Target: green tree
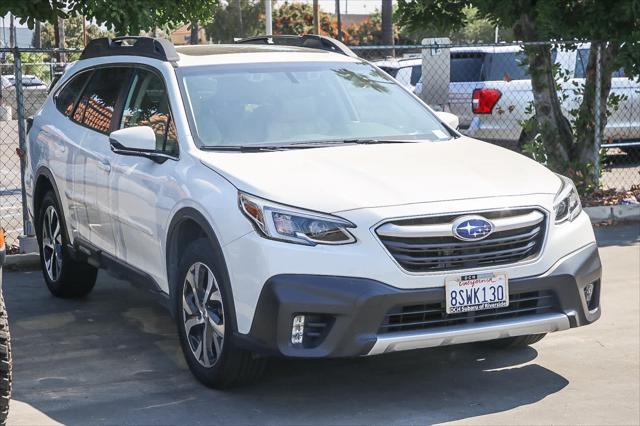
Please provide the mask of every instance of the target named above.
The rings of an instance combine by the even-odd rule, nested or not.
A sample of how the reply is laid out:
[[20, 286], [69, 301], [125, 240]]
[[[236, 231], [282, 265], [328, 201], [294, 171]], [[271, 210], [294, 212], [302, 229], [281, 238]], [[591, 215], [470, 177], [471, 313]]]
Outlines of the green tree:
[[[444, 31], [463, 28], [467, 20], [464, 10], [470, 6], [477, 8], [479, 15], [502, 27], [513, 28], [514, 38], [524, 41], [552, 40], [567, 48], [574, 48], [577, 40], [595, 40], [590, 51], [584, 86], [580, 90], [583, 99], [569, 122], [562, 113], [561, 100], [557, 85], [558, 70], [552, 61], [551, 50], [548, 45], [530, 45], [525, 48], [532, 83], [535, 132], [545, 151], [548, 165], [554, 170], [570, 175], [586, 190], [593, 189], [596, 178], [593, 165], [597, 157], [595, 150], [595, 100], [598, 96], [602, 105], [607, 105], [611, 88], [611, 73], [615, 69], [623, 65], [629, 75], [637, 75], [640, 59], [640, 5], [637, 0], [619, 0], [612, 2], [597, 0], [516, 0], [509, 2], [498, 0], [399, 0], [396, 16], [400, 23], [416, 31], [422, 28], [435, 28]], [[600, 93], [596, 93], [596, 52], [600, 47], [602, 69], [600, 85]], [[600, 131], [607, 125], [607, 108], [602, 108], [600, 116]]]
[[[83, 48], [82, 16], [72, 16], [64, 20], [65, 48]], [[42, 24], [41, 35], [42, 48], [48, 48], [55, 47], [54, 36], [54, 26], [48, 23]], [[86, 27], [87, 35], [87, 41], [101, 37], [114, 37], [114, 33], [103, 29], [94, 24], [87, 23]], [[37, 37], [34, 32], [33, 38]]]
[[218, 0], [111, 0], [107, 1], [99, 0], [3, 0], [0, 4], [0, 16], [4, 16], [10, 12], [19, 18], [21, 23], [27, 23], [30, 28], [34, 27], [36, 20], [52, 23], [59, 17], [65, 18], [77, 15], [84, 16], [88, 19], [95, 19], [98, 25], [113, 28], [118, 34], [137, 34], [142, 30], [146, 30], [156, 27], [170, 26], [175, 27], [184, 22], [196, 22], [206, 23], [210, 21], [212, 9], [218, 4]]
[[264, 14], [265, 12], [263, 0], [228, 0], [227, 2], [218, 4], [213, 10], [213, 17], [212, 22], [205, 27], [207, 35], [207, 38], [217, 43], [231, 43], [237, 37], [244, 38], [259, 35], [264, 33]]

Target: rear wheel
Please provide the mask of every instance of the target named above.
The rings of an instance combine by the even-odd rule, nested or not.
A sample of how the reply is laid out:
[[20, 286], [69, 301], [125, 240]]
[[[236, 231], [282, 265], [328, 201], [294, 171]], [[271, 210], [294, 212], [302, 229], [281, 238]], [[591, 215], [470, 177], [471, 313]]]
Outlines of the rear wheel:
[[64, 298], [72, 298], [85, 296], [92, 290], [95, 284], [98, 269], [84, 262], [74, 260], [70, 252], [64, 217], [53, 192], [49, 191], [43, 198], [39, 214], [38, 239], [40, 250], [40, 259], [44, 278], [48, 288], [54, 296]]
[[512, 349], [524, 347], [534, 344], [538, 342], [544, 338], [547, 334], [534, 334], [532, 335], [527, 335], [511, 337], [493, 340], [485, 342], [489, 346], [500, 349]]
[[255, 356], [250, 352], [238, 347], [232, 339], [233, 324], [235, 324], [231, 300], [232, 294], [223, 267], [221, 256], [217, 254], [207, 239], [202, 238], [191, 243], [182, 255], [175, 291], [175, 314], [182, 350], [190, 370], [198, 380], [209, 387], [222, 388], [257, 379], [264, 371], [266, 360]]

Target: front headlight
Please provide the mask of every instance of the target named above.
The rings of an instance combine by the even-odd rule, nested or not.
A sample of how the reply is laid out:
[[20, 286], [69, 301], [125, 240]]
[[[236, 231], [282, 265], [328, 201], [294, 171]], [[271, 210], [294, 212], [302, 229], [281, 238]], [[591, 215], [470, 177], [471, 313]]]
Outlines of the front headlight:
[[582, 210], [581, 202], [576, 187], [571, 179], [561, 175], [556, 175], [562, 180], [562, 185], [555, 198], [554, 203], [555, 223], [558, 224], [567, 221], [572, 221], [579, 215]]
[[304, 210], [282, 205], [250, 195], [243, 193], [239, 193], [239, 205], [241, 210], [265, 238], [307, 245], [325, 244], [330, 245], [348, 244], [355, 242], [355, 238], [346, 228], [355, 228], [354, 224], [344, 219], [334, 216]]

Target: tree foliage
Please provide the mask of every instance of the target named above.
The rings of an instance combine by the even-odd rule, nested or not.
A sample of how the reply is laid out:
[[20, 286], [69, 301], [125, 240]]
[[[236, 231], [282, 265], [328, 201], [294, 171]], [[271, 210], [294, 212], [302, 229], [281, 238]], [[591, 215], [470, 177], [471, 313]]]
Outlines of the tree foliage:
[[[80, 49], [84, 47], [83, 43], [82, 16], [71, 16], [64, 20], [65, 46], [63, 47], [70, 49]], [[54, 25], [46, 23], [41, 26], [41, 43], [43, 48], [50, 48], [55, 47], [55, 40]], [[104, 37], [114, 37], [114, 33], [103, 29], [94, 24], [86, 23], [87, 41], [97, 38]]]
[[59, 17], [65, 18], [69, 16], [82, 15], [90, 19], [95, 19], [98, 25], [112, 28], [119, 34], [137, 34], [142, 30], [147, 30], [154, 27], [176, 26], [184, 22], [198, 21], [205, 23], [211, 19], [211, 11], [218, 4], [218, 0], [111, 0], [107, 1], [99, 0], [3, 0], [0, 4], [0, 15], [4, 16], [10, 12], [19, 18], [21, 23], [27, 23], [30, 28], [34, 27], [36, 20], [52, 23]]
[[264, 33], [264, 19], [265, 9], [263, 0], [227, 0], [229, 1], [219, 3], [213, 10], [213, 17], [212, 22], [205, 27], [208, 39], [212, 40], [215, 43], [231, 43], [235, 37], [244, 38], [259, 35]]
[[[530, 45], [525, 48], [532, 84], [534, 99], [533, 107], [535, 131], [528, 133], [529, 137], [539, 140], [546, 153], [547, 163], [552, 169], [569, 175], [582, 182], [584, 188], [594, 188], [595, 177], [593, 164], [597, 157], [595, 134], [595, 100], [599, 96], [601, 105], [611, 104], [610, 97], [612, 71], [621, 66], [625, 68], [626, 74], [638, 76], [640, 60], [640, 2], [636, 0], [618, 0], [610, 2], [599, 0], [518, 0], [507, 2], [500, 0], [399, 0], [397, 16], [399, 23], [415, 31], [427, 28], [443, 31], [460, 30], [469, 21], [464, 12], [466, 7], [475, 7], [480, 16], [502, 27], [513, 28], [514, 38], [525, 42], [530, 41], [552, 40], [556, 46], [574, 50], [577, 41], [592, 41], [584, 84], [580, 89], [581, 103], [569, 121], [563, 114], [558, 87], [558, 72], [552, 60], [550, 45]], [[596, 94], [596, 53], [599, 48], [601, 52], [601, 92]], [[607, 122], [607, 110], [603, 108], [600, 114], [600, 128], [601, 134]]]

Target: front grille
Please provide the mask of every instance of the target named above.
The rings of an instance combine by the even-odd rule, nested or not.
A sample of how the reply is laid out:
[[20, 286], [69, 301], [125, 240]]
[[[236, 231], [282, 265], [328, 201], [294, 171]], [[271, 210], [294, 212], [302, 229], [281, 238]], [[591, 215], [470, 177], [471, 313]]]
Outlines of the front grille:
[[447, 314], [444, 301], [437, 303], [419, 304], [397, 307], [387, 313], [380, 328], [378, 333], [390, 333], [435, 328], [474, 323], [525, 316], [558, 311], [559, 307], [555, 293], [551, 291], [534, 291], [516, 294], [510, 294], [510, 302], [508, 307], [462, 313]]
[[536, 257], [540, 253], [545, 235], [546, 215], [538, 209], [520, 209], [479, 213], [479, 215], [493, 222], [496, 230], [485, 239], [474, 241], [462, 241], [453, 236], [453, 222], [467, 214], [463, 214], [400, 220], [389, 222], [379, 227], [376, 232], [381, 241], [390, 253], [403, 268], [411, 272], [432, 272], [495, 266], [515, 263]]

